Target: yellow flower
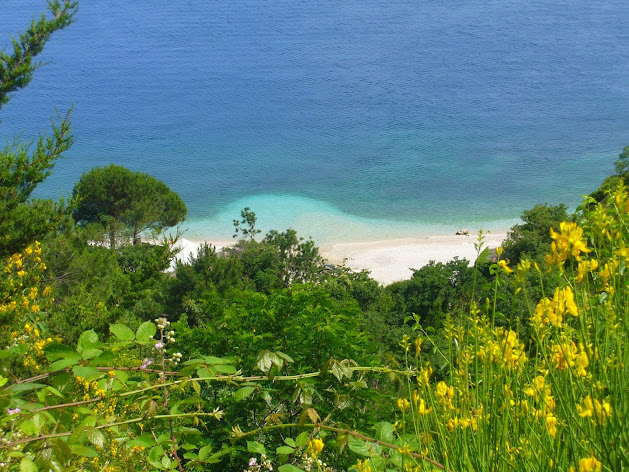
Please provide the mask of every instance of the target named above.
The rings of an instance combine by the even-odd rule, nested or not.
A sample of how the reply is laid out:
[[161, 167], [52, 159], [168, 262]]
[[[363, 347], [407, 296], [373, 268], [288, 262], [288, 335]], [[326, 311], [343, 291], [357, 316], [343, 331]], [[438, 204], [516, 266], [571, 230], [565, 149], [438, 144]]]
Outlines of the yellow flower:
[[432, 407], [428, 408], [426, 408], [425, 401], [422, 397], [419, 402], [419, 407], [418, 405], [417, 411], [420, 415], [424, 415], [429, 414], [432, 412]]
[[550, 235], [553, 240], [551, 247], [552, 254], [545, 256], [550, 267], [555, 263], [561, 266], [566, 259], [571, 255], [576, 258], [577, 261], [581, 261], [581, 253], [589, 253], [590, 249], [587, 247], [587, 243], [583, 240], [583, 229], [578, 226], [576, 222], [564, 222], [560, 223], [560, 231], [559, 233], [550, 228]]
[[323, 441], [320, 439], [316, 438], [308, 441], [308, 454], [313, 458], [317, 456], [323, 449], [324, 445]]
[[612, 407], [606, 400], [600, 401], [596, 399], [592, 399], [589, 394], [583, 401], [583, 405], [577, 405], [577, 411], [580, 416], [585, 418], [588, 417], [592, 417], [596, 416], [599, 424], [603, 424], [606, 418], [612, 416]]
[[575, 359], [577, 355], [577, 348], [573, 341], [565, 342], [561, 344], [553, 345], [551, 349], [551, 357], [557, 369], [563, 370], [574, 367], [575, 363]]
[[410, 402], [405, 398], [398, 398], [397, 403], [397, 407], [403, 412], [407, 411], [410, 407]]
[[509, 262], [508, 258], [503, 260], [499, 260], [498, 263], [499, 268], [503, 270], [504, 272], [508, 274], [513, 273], [513, 270], [508, 266]]
[[452, 401], [454, 397], [454, 389], [451, 385], [449, 388], [443, 380], [437, 384], [436, 389], [436, 394], [438, 398], [439, 396], [440, 401], [444, 407], [446, 406], [451, 409], [455, 409], [454, 408]]
[[415, 340], [415, 345], [416, 357], [419, 357], [421, 351], [422, 339], [422, 338], [418, 336]]
[[596, 459], [594, 455], [588, 458], [584, 458], [579, 461], [579, 472], [600, 472], [602, 469], [602, 464]]
[[551, 413], [547, 415], [546, 416], [546, 426], [550, 435], [554, 438], [556, 436], [557, 430], [557, 424], [558, 422], [556, 417]]
[[368, 464], [368, 460], [366, 459], [361, 461], [360, 458], [357, 462], [356, 468], [358, 469], [358, 472], [372, 472], [371, 468]]
[[422, 370], [420, 376], [419, 374], [417, 378], [417, 382], [420, 386], [423, 382], [424, 385], [428, 385], [429, 383], [430, 376], [432, 375], [433, 371], [432, 367], [428, 364], [426, 364], [425, 369]]

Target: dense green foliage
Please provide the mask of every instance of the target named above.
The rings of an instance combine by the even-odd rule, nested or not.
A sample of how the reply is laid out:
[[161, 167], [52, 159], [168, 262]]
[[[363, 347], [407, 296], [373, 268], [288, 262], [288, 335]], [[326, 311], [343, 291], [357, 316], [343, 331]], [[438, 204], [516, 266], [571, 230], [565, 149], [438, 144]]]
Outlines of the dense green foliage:
[[555, 206], [545, 205], [537, 205], [531, 209], [524, 211], [522, 217], [523, 223], [515, 225], [509, 232], [508, 236], [503, 245], [505, 251], [503, 255], [513, 263], [518, 263], [520, 260], [528, 258], [539, 262], [550, 249], [552, 240], [550, 236], [550, 229], [558, 230], [560, 222], [567, 220], [568, 216], [566, 206], [562, 204]]

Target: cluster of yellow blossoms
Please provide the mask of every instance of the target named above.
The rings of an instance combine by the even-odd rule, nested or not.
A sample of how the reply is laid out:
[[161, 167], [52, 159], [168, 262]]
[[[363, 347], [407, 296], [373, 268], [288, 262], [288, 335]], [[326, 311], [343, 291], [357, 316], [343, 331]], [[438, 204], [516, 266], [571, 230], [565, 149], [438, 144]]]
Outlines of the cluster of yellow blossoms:
[[[545, 257], [553, 291], [540, 299], [524, 301], [532, 308], [528, 320], [514, 320], [509, 324], [492, 320], [490, 307], [484, 315], [473, 303], [469, 315], [454, 320], [449, 316], [444, 324], [445, 348], [432, 340], [439, 357], [448, 367], [439, 373], [444, 380], [431, 383], [432, 369], [421, 351], [422, 339], [415, 340], [418, 369], [414, 372], [418, 383], [409, 398], [397, 399], [397, 407], [403, 414], [394, 427], [400, 438], [412, 430], [418, 439], [414, 442], [406, 436], [403, 441], [416, 447], [414, 453], [421, 454], [427, 447], [427, 457], [441, 462], [447, 470], [479, 470], [482, 456], [492, 466], [503, 462], [506, 470], [540, 470], [545, 468], [575, 472], [597, 472], [627, 467], [626, 457], [618, 452], [620, 438], [627, 422], [625, 405], [629, 388], [626, 372], [629, 359], [626, 343], [628, 327], [626, 291], [629, 287], [629, 193], [623, 186], [603, 204], [585, 201], [581, 222], [564, 222], [550, 233], [552, 241], [550, 253]], [[541, 278], [545, 275], [536, 263], [521, 260], [516, 271], [510, 269], [508, 259], [496, 261], [493, 273], [502, 278], [495, 290], [513, 289], [513, 297], [526, 296], [527, 272], [534, 266]], [[503, 283], [514, 271], [514, 285]], [[412, 342], [405, 340], [407, 354]], [[420, 470], [432, 470], [428, 464]]]

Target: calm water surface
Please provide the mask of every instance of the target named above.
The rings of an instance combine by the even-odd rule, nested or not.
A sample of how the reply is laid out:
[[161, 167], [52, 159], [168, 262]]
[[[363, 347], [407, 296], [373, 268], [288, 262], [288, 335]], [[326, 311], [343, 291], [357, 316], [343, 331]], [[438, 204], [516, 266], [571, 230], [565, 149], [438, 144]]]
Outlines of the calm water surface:
[[[72, 106], [76, 144], [40, 190], [40, 196], [56, 198], [68, 194], [83, 171], [112, 162], [155, 175], [180, 194], [189, 207], [189, 236], [230, 237], [232, 220], [245, 205], [257, 212], [262, 229], [293, 227], [320, 240], [383, 237], [467, 226], [503, 227], [538, 202], [578, 204], [580, 196], [593, 190], [613, 169], [613, 162], [629, 140], [629, 4], [626, 0], [590, 1], [390, 0], [386, 2], [277, 0], [185, 1], [150, 0], [129, 2], [82, 0], [76, 24], [54, 36], [44, 53], [45, 66], [38, 70], [33, 84], [19, 93], [0, 113], [0, 139], [3, 143], [20, 133], [26, 138], [47, 126], [56, 106], [63, 113]], [[40, 0], [3, 0], [0, 4], [0, 45], [7, 46], [10, 34], [17, 34], [46, 3]]]

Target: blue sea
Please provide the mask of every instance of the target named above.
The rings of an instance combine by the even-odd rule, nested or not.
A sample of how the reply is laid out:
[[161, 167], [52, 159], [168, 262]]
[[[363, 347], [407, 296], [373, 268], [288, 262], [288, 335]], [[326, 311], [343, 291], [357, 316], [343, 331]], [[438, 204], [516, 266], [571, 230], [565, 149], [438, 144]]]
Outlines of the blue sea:
[[[538, 203], [565, 203], [573, 208], [613, 170], [613, 163], [629, 140], [629, 2], [625, 0], [464, 0], [266, 0], [138, 0], [134, 1], [82, 0], [75, 24], [55, 35], [46, 48], [32, 84], [20, 92], [0, 112], [0, 145], [19, 135], [26, 140], [49, 126], [51, 115], [71, 109], [76, 142], [36, 195], [55, 199], [68, 195], [81, 174], [93, 167], [114, 163], [157, 176], [182, 196], [189, 210], [187, 238], [231, 239], [232, 221], [246, 205], [256, 212], [261, 230], [294, 228], [319, 242], [401, 237], [465, 228], [505, 229], [515, 222], [523, 211]], [[0, 5], [0, 47], [8, 48], [10, 35], [19, 33], [47, 4], [42, 0], [1, 0]]]

